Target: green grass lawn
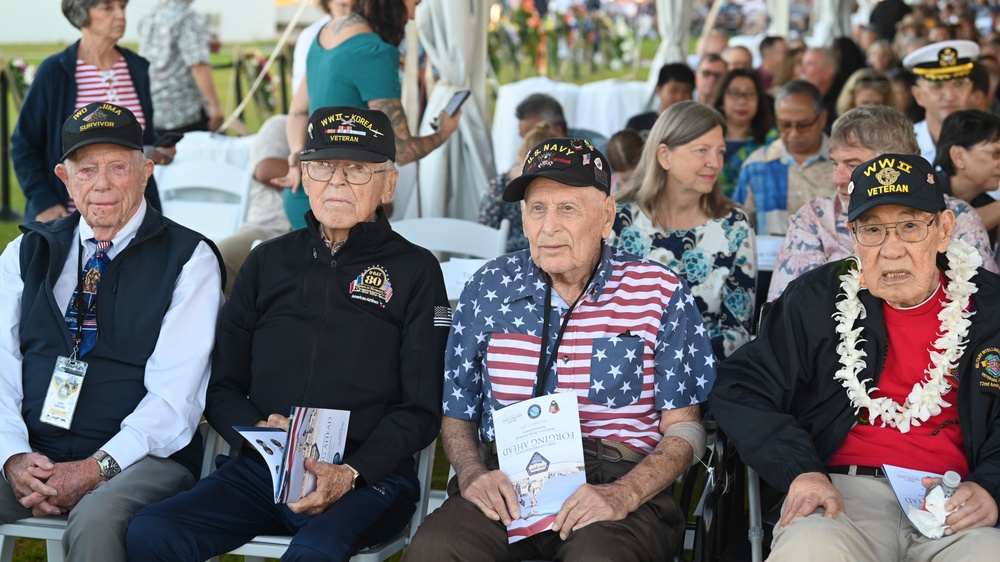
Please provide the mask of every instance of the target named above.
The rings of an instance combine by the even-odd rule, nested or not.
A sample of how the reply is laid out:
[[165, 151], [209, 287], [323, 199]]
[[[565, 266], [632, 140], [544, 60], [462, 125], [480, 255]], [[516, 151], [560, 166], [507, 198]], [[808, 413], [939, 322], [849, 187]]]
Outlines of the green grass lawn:
[[[575, 82], [584, 83], [613, 78], [620, 78], [644, 80], [649, 71], [648, 62], [655, 53], [657, 42], [643, 41], [640, 60], [647, 62], [636, 67], [630, 66], [614, 71], [603, 65], [593, 71], [586, 65], [581, 65], [581, 75]], [[223, 107], [227, 114], [237, 105], [231, 63], [234, 57], [243, 51], [243, 47], [230, 47], [211, 57], [213, 66], [226, 66], [213, 71], [214, 82]], [[23, 58], [30, 64], [37, 66], [43, 59], [64, 49], [67, 45], [26, 45], [4, 44], [0, 46], [0, 56], [7, 59]], [[44, 541], [19, 539], [15, 549], [14, 560], [18, 562], [44, 562], [46, 558]], [[444, 489], [448, 470], [448, 463], [439, 443], [435, 463], [433, 489]], [[269, 114], [251, 104], [243, 116], [247, 131], [255, 133]], [[24, 210], [24, 198], [11, 164], [10, 184], [11, 208], [20, 213]], [[19, 221], [0, 221], [0, 250], [20, 233], [18, 229]], [[7, 103], [10, 119], [10, 129], [4, 133], [8, 139], [15, 125], [17, 112], [12, 96], [8, 96]], [[502, 83], [513, 81], [514, 71], [511, 65], [505, 65], [497, 70], [498, 80]], [[268, 56], [274, 44], [258, 44], [249, 46]], [[522, 79], [536, 74], [531, 68], [523, 67], [520, 75]], [[242, 557], [225, 555], [221, 558], [223, 562], [230, 562], [243, 559]], [[244, 93], [249, 86], [249, 80], [244, 80], [241, 88]], [[275, 77], [277, 89], [277, 63], [270, 73]], [[124, 44], [129, 48], [135, 49], [135, 45]], [[397, 556], [389, 560], [399, 560]], [[290, 98], [291, 92], [290, 86], [288, 92]], [[280, 112], [280, 96], [278, 102]]]

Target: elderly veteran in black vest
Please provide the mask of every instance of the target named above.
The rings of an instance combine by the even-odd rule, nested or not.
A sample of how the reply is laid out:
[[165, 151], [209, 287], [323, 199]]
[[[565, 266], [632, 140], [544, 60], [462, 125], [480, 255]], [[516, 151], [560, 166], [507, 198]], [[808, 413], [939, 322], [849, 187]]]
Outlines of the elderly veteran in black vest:
[[[394, 537], [409, 521], [420, 493], [413, 456], [435, 440], [440, 428], [445, 348], [451, 317], [440, 267], [432, 254], [393, 232], [382, 208], [392, 197], [397, 179], [395, 140], [390, 119], [380, 111], [341, 106], [318, 108], [310, 118], [300, 167], [311, 210], [305, 215], [307, 227], [260, 244], [246, 259], [221, 314], [205, 418], [242, 456], [217, 458], [219, 468], [187, 492], [143, 510], [131, 521], [126, 538], [131, 561], [199, 562], [234, 549], [259, 534], [294, 535], [282, 560], [345, 561], [360, 549]], [[350, 410], [343, 458], [330, 463], [306, 459], [305, 469], [317, 476], [316, 490], [297, 501], [275, 503], [270, 468], [232, 426], [289, 427], [288, 416], [294, 406]]]
[[124, 534], [127, 523], [139, 509], [192, 486], [200, 465], [200, 439], [192, 440], [203, 410], [217, 315], [222, 303], [223, 266], [213, 245], [201, 235], [168, 220], [149, 206], [142, 195], [155, 165], [143, 156], [142, 129], [129, 109], [109, 103], [95, 103], [83, 107], [66, 120], [62, 132], [63, 156], [55, 171], [77, 204], [78, 211], [64, 218], [22, 225], [23, 234], [8, 245], [0, 258], [0, 459], [8, 486], [0, 486], [0, 523], [69, 512], [63, 543], [69, 561], [125, 560]]
[[[826, 264], [792, 281], [765, 318], [758, 338], [732, 355], [719, 367], [719, 378], [710, 396], [710, 408], [747, 463], [775, 488], [787, 493], [774, 537], [770, 560], [993, 560], [1000, 549], [1000, 530], [996, 530], [1000, 485], [1000, 277], [983, 269], [980, 254], [962, 240], [951, 240], [955, 221], [927, 161], [914, 155], [885, 154], [858, 165], [851, 176], [848, 218], [853, 233], [855, 257]], [[962, 482], [944, 504], [943, 521], [924, 530], [932, 539], [918, 531], [900, 508], [884, 473], [884, 464], [929, 473], [957, 472]], [[924, 487], [937, 479], [923, 478]]]

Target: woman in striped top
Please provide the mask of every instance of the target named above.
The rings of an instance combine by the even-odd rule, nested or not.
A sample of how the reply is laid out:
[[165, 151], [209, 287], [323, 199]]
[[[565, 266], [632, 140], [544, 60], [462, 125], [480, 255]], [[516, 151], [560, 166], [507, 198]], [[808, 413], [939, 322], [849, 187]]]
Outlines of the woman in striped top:
[[[131, 51], [117, 46], [126, 29], [125, 8], [128, 0], [62, 0], [62, 9], [69, 22], [81, 31], [81, 39], [63, 51], [44, 60], [24, 101], [12, 139], [12, 154], [15, 171], [27, 201], [25, 220], [47, 221], [72, 213], [76, 208], [65, 187], [53, 172], [55, 165], [61, 161], [61, 127], [64, 120], [76, 110], [92, 102], [110, 102], [128, 107], [143, 127], [147, 157], [159, 164], [169, 163], [172, 158], [172, 150], [152, 148], [155, 141], [148, 73], [148, 62]], [[156, 208], [160, 207], [154, 180], [150, 178], [146, 191], [147, 200]]]

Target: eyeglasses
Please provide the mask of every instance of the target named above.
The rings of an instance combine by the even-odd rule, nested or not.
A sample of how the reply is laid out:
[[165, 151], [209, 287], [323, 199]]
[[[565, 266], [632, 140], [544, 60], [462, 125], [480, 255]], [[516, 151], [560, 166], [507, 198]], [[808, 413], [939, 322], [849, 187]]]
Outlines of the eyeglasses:
[[818, 114], [812, 121], [806, 122], [799, 122], [779, 121], [775, 122], [777, 127], [780, 132], [791, 132], [792, 130], [801, 131], [807, 130], [816, 125], [820, 118]]
[[699, 70], [699, 72], [703, 78], [717, 78], [721, 77], [724, 73], [711, 71], [706, 69]]
[[731, 89], [727, 89], [723, 92], [728, 96], [737, 100], [753, 100], [758, 98], [757, 92], [753, 91], [744, 91]]
[[977, 150], [991, 155], [993, 160], [1000, 160], [1000, 150], [983, 147], [977, 147], [972, 147], [971, 150]]
[[333, 177], [338, 169], [343, 171], [346, 181], [353, 185], [363, 185], [369, 183], [374, 174], [388, 171], [390, 169], [385, 169], [373, 171], [366, 166], [359, 164], [355, 164], [339, 166], [328, 164], [324, 162], [306, 162], [306, 170], [307, 174], [312, 180], [325, 183], [330, 181]]
[[854, 227], [853, 231], [856, 239], [859, 244], [866, 247], [879, 246], [885, 241], [889, 229], [894, 229], [899, 239], [904, 242], [911, 243], [921, 242], [927, 238], [930, 226], [938, 216], [934, 216], [930, 221], [912, 220], [881, 224], [868, 224]]

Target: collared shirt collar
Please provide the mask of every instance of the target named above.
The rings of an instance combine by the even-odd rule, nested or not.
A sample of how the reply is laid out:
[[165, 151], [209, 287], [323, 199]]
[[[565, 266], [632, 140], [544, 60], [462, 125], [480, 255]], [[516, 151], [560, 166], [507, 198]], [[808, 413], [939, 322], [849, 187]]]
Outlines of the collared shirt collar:
[[[824, 133], [822, 139], [820, 149], [817, 153], [806, 158], [803, 166], [808, 166], [818, 161], [827, 161], [830, 159], [829, 150], [829, 137]], [[794, 157], [790, 153], [782, 140], [778, 139], [776, 142], [781, 142], [781, 154], [780, 159], [782, 163], [788, 166], [796, 164]]]
[[[622, 254], [621, 250], [614, 250], [606, 242], [601, 241], [601, 255], [594, 277], [585, 293], [585, 300], [592, 300], [602, 293], [607, 283], [611, 278], [614, 268], [614, 257]], [[513, 302], [522, 298], [530, 297], [540, 303], [544, 303], [546, 290], [546, 286], [548, 282], [544, 273], [529, 256], [528, 261], [529, 270], [526, 277], [529, 290], [509, 300]]]
[[[144, 219], [147, 209], [147, 203], [144, 196], [139, 207], [133, 216], [119, 232], [111, 240], [112, 244], [111, 248], [108, 252], [108, 256], [112, 259], [130, 243], [137, 233]], [[91, 249], [96, 248], [96, 244], [90, 241], [94, 236], [94, 229], [87, 223], [85, 219], [81, 216], [78, 229], [80, 245], [88, 249], [87, 255]]]

